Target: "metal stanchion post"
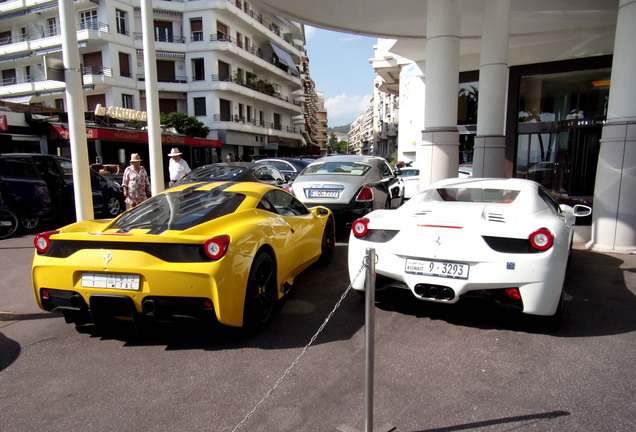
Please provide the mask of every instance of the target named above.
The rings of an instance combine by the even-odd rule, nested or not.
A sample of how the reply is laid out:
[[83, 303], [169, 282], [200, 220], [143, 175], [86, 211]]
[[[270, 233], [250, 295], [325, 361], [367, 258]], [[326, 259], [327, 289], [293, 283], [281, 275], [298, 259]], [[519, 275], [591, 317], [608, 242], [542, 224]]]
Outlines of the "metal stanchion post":
[[[366, 248], [366, 257], [365, 300], [365, 394], [364, 410], [365, 412], [364, 432], [374, 432], [373, 415], [374, 397], [374, 364], [375, 306], [375, 266], [376, 258], [375, 249], [371, 248]], [[393, 426], [385, 424], [377, 428], [377, 432], [389, 432], [397, 429]], [[345, 425], [340, 425], [337, 429], [343, 432], [359, 432], [355, 429]]]

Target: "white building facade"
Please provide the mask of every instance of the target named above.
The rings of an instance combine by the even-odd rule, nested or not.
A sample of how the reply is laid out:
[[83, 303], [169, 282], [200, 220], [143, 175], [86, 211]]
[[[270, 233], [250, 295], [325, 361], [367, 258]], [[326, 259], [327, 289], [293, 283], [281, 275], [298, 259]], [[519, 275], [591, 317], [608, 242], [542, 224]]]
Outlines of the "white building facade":
[[[213, 162], [231, 152], [236, 156], [306, 154], [308, 146], [314, 148], [317, 141], [310, 136], [305, 123], [293, 120], [305, 116], [304, 95], [307, 88], [308, 70], [301, 65], [305, 55], [303, 26], [266, 11], [257, 1], [218, 0], [214, 1], [153, 1], [153, 23], [160, 113], [182, 112], [197, 118], [212, 130], [207, 138], [216, 145], [191, 148], [187, 155], [195, 165]], [[140, 1], [99, 1], [82, 0], [73, 2], [82, 74], [84, 112], [93, 112], [98, 105], [145, 111], [146, 105], [143, 37]], [[64, 112], [67, 107], [64, 95], [65, 83], [59, 80], [62, 51], [62, 42], [58, 2], [42, 0], [0, 2], [0, 100], [56, 108]], [[121, 162], [121, 144], [105, 141], [88, 149], [91, 159], [100, 156], [113, 162]], [[140, 146], [131, 148], [144, 155], [147, 150]]]

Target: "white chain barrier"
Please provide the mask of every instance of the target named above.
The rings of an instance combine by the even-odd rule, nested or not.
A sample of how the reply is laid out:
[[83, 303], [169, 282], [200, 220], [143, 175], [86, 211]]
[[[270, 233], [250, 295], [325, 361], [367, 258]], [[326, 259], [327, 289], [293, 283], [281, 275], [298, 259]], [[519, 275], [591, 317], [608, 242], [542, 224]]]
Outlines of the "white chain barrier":
[[262, 398], [252, 409], [234, 428], [231, 432], [235, 432], [245, 425], [250, 418], [272, 394], [298, 363], [326, 326], [348, 293], [352, 288], [353, 285], [362, 272], [367, 267], [365, 255], [363, 263], [358, 272], [326, 318], [325, 320], [307, 344], [296, 358], [282, 375], [275, 383], [270, 390], [268, 390]]

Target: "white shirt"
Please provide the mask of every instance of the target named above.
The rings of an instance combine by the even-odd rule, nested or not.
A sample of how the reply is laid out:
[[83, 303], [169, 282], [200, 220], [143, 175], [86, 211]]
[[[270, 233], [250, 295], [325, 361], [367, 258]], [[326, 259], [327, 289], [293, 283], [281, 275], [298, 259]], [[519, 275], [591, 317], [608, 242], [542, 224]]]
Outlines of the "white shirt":
[[171, 181], [177, 181], [184, 177], [188, 173], [191, 171], [186, 161], [182, 158], [178, 161], [172, 158], [171, 158], [169, 162], [169, 173]]

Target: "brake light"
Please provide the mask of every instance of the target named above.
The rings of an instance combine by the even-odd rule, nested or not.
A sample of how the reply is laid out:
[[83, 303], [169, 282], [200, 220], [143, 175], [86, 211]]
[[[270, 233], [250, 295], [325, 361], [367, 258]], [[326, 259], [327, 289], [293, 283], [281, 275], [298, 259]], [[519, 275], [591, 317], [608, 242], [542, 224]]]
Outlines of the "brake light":
[[352, 231], [356, 237], [361, 237], [365, 236], [368, 232], [368, 227], [369, 219], [367, 218], [360, 218], [362, 219], [357, 219], [352, 225]]
[[359, 192], [356, 198], [356, 201], [373, 201], [373, 192], [371, 188], [367, 187], [363, 187]]
[[533, 247], [538, 250], [543, 251], [547, 250], [553, 245], [554, 237], [550, 230], [546, 228], [540, 228], [529, 235], [529, 240], [532, 246]]
[[221, 235], [211, 238], [205, 242], [204, 247], [205, 254], [212, 260], [217, 260], [221, 258], [226, 254], [228, 247], [230, 243], [230, 235]]
[[51, 244], [50, 237], [51, 236], [60, 232], [58, 229], [53, 231], [49, 231], [41, 233], [36, 235], [34, 239], [34, 245], [38, 253], [42, 254], [47, 252]]

